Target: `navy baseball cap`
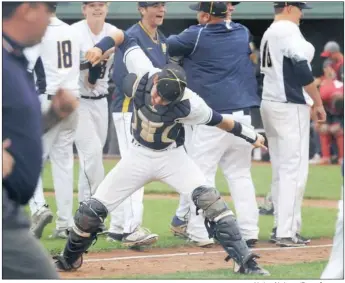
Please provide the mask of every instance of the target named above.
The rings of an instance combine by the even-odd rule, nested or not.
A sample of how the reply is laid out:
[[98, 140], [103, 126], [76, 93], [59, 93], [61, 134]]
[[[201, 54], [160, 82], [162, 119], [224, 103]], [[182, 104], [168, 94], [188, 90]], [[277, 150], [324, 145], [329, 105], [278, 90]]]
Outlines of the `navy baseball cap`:
[[227, 6], [226, 2], [199, 2], [195, 4], [192, 4], [189, 6], [191, 10], [197, 11], [201, 11], [209, 14], [216, 17], [226, 17], [227, 13]]
[[149, 1], [145, 2], [138, 2], [138, 6], [141, 7], [148, 7], [153, 6], [159, 4], [165, 4], [165, 2], [152, 2]]
[[308, 2], [274, 2], [274, 7], [277, 8], [283, 8], [287, 6], [293, 6], [297, 7], [301, 9], [311, 9], [313, 8], [306, 3]]
[[233, 7], [234, 6], [235, 6], [241, 3], [242, 2], [235, 2], [229, 1], [225, 3], [231, 3]]

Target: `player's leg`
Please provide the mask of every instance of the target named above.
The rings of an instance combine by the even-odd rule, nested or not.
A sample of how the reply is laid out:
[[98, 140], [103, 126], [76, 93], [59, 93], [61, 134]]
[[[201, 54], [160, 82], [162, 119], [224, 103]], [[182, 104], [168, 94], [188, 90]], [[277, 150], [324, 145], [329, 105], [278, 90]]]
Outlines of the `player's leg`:
[[161, 166], [162, 170], [157, 173], [157, 179], [175, 188], [178, 193], [189, 198], [190, 212], [191, 212], [186, 231], [190, 240], [199, 246], [209, 246], [213, 244], [213, 240], [210, 240], [204, 224], [204, 218], [200, 215], [196, 215], [195, 205], [192, 200], [191, 195], [193, 189], [206, 182], [202, 173], [198, 167], [186, 153], [183, 147], [180, 147], [166, 152], [166, 155]]
[[51, 159], [53, 179], [56, 199], [57, 209], [56, 230], [53, 232], [52, 237], [63, 238], [67, 238], [66, 230], [73, 225], [73, 217], [72, 213], [73, 209], [73, 169], [74, 165], [73, 146], [76, 128], [78, 121], [78, 113], [74, 113], [64, 121], [62, 121], [60, 131], [51, 151], [50, 157]]
[[272, 231], [270, 238], [270, 242], [275, 243], [276, 241], [276, 234], [279, 209], [278, 203], [279, 189], [279, 169], [280, 165], [279, 158], [279, 148], [278, 144], [279, 140], [279, 136], [275, 128], [272, 124], [272, 121], [274, 121], [275, 117], [270, 117], [273, 115], [272, 110], [270, 104], [265, 101], [262, 101], [261, 107], [260, 111], [268, 143], [272, 172], [271, 189], [272, 199], [274, 210], [274, 223]]
[[[235, 207], [237, 221], [242, 235], [249, 245], [253, 245], [257, 242], [259, 233], [258, 220], [259, 217], [254, 185], [252, 179], [250, 170], [251, 168], [251, 154], [253, 146], [242, 139], [229, 134], [224, 142], [229, 145], [222, 157], [220, 161], [220, 165], [227, 180], [230, 191]], [[245, 116], [240, 116], [236, 117], [236, 120], [245, 124], [251, 125], [251, 117], [247, 115]]]
[[[302, 119], [310, 119], [308, 106], [304, 106], [302, 110], [295, 104], [288, 104], [269, 102], [266, 101], [267, 107], [267, 113], [269, 113], [269, 123], [276, 136], [278, 136], [278, 148], [277, 153], [279, 156], [279, 163], [278, 175], [279, 173], [277, 207], [278, 211], [277, 226], [277, 236], [278, 240], [277, 244], [281, 246], [297, 246], [304, 245], [306, 242], [299, 240], [296, 236], [296, 210], [295, 208], [303, 194], [301, 192], [304, 188], [308, 167], [304, 165], [303, 158], [309, 159], [302, 148], [302, 144], [305, 144], [307, 140], [304, 137], [302, 131], [305, 131], [305, 134], [309, 134], [308, 122], [301, 124]], [[284, 123], [284, 127], [280, 126]]]
[[[53, 218], [53, 214], [46, 203], [44, 196], [43, 189], [42, 178], [40, 177], [37, 184], [35, 192], [32, 198], [30, 199], [29, 204], [32, 216], [32, 223], [31, 230], [36, 237], [39, 238], [42, 236], [44, 228], [50, 223], [51, 223]], [[42, 138], [43, 150], [43, 154], [42, 158], [43, 160], [43, 165], [46, 161], [60, 129], [61, 124], [60, 123], [54, 127], [44, 134]], [[50, 106], [51, 102], [46, 94], [40, 95], [41, 109], [44, 113]]]
[[[190, 216], [190, 196], [188, 195], [180, 194], [179, 203], [174, 216], [171, 222], [170, 228], [173, 234], [180, 237], [184, 238], [188, 238], [187, 229], [188, 220]], [[193, 130], [195, 126], [184, 125], [185, 136], [185, 140], [184, 147], [188, 155], [191, 149], [192, 151], [193, 141], [193, 134], [194, 134]]]
[[[79, 182], [78, 187], [80, 200], [86, 200], [90, 198], [93, 192], [104, 178], [103, 155], [103, 144], [104, 142], [99, 135], [98, 127], [103, 127], [103, 124], [98, 125], [94, 119], [93, 111], [98, 111], [95, 105], [94, 101], [89, 101], [81, 98], [78, 112], [79, 116], [76, 134], [75, 144], [78, 151], [80, 167], [79, 176]], [[107, 120], [103, 122], [106, 123]]]
[[307, 129], [310, 129], [310, 109], [304, 105], [299, 105], [298, 108], [299, 124], [299, 128], [301, 132], [300, 139], [299, 149], [301, 156], [299, 167], [299, 173], [297, 182], [297, 186], [296, 199], [294, 204], [293, 225], [293, 231], [299, 239], [306, 243], [310, 243], [310, 239], [303, 238], [300, 234], [302, 226], [302, 216], [301, 212], [304, 194], [307, 181], [308, 177], [309, 163], [309, 154], [310, 136]]
[[[124, 236], [123, 239], [123, 243], [129, 247], [134, 247], [138, 242], [141, 245], [146, 245], [151, 244], [157, 240], [156, 234], [151, 234], [148, 229], [141, 229], [143, 214], [143, 206], [144, 186], [130, 196], [116, 209], [111, 214], [111, 227], [116, 227], [116, 230], [119, 231], [118, 227], [121, 223]], [[128, 152], [132, 139], [130, 131], [132, 113], [113, 113], [113, 120], [117, 134], [120, 152], [121, 156], [124, 157]], [[122, 220], [119, 224], [116, 224], [116, 214], [122, 214], [124, 218]], [[112, 237], [111, 233], [108, 237]], [[146, 237], [146, 241], [142, 240]]]
[[131, 148], [128, 154], [118, 162], [116, 166], [111, 170], [100, 184], [92, 198], [84, 202], [82, 202], [74, 217], [75, 225], [70, 233], [62, 255], [55, 257], [57, 268], [64, 270], [72, 270], [80, 267], [83, 253], [87, 250], [95, 240], [101, 225], [109, 213], [115, 209], [129, 196], [135, 191], [154, 178], [152, 171], [159, 165], [154, 163], [145, 149], [137, 148]]
[[228, 255], [225, 260], [233, 259], [235, 263], [235, 272], [245, 274], [270, 275], [269, 272], [259, 267], [254, 258], [259, 258], [259, 256], [251, 252], [242, 236], [235, 218], [231, 210], [230, 211], [225, 202], [221, 197], [219, 192], [215, 188], [206, 186], [200, 186], [195, 189], [192, 194], [192, 198], [198, 210], [202, 210], [205, 220], [205, 224], [207, 228], [209, 235], [217, 240], [221, 245]]

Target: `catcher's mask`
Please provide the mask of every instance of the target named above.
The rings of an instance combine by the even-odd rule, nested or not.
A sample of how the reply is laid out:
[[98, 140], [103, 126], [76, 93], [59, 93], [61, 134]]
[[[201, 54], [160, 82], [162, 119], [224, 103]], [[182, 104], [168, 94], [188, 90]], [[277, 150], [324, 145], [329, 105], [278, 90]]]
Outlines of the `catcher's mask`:
[[161, 72], [158, 73], [157, 92], [160, 97], [166, 101], [170, 103], [177, 103], [182, 99], [186, 85], [187, 85], [186, 80], [186, 75], [184, 70], [178, 65], [170, 63], [163, 68]]

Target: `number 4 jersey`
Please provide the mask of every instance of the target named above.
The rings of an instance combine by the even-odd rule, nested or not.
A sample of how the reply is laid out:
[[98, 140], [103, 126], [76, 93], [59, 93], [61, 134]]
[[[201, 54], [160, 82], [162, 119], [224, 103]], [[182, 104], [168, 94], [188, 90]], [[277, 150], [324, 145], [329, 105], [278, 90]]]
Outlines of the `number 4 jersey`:
[[[72, 25], [79, 38], [80, 44], [80, 58], [82, 63], [85, 63], [85, 55], [87, 51], [93, 47], [106, 36], [110, 36], [118, 28], [108, 23], [104, 23], [102, 31], [97, 35], [93, 34], [88, 25], [85, 19]], [[83, 67], [80, 73], [80, 78], [81, 96], [88, 96], [93, 95], [97, 96], [102, 95], [108, 93], [109, 71], [112, 66], [113, 62], [113, 55], [106, 60], [101, 62], [102, 66], [101, 74], [99, 78], [96, 83], [95, 87], [92, 91], [86, 83], [88, 75], [88, 68], [84, 69]]]
[[312, 105], [312, 100], [304, 90], [302, 80], [295, 72], [296, 65], [301, 64], [308, 64], [311, 70], [310, 64], [314, 56], [315, 49], [312, 44], [306, 41], [297, 25], [290, 21], [282, 20], [273, 23], [264, 34], [261, 43], [260, 51], [261, 63], [261, 71], [264, 75], [262, 99], [279, 102], [288, 102], [300, 104], [305, 104]]
[[69, 89], [75, 96], [79, 96], [79, 86], [78, 82], [79, 78], [80, 52], [79, 43], [70, 25], [67, 24], [55, 17], [52, 17], [49, 25], [43, 38], [41, 43], [36, 48], [37, 52], [40, 57], [36, 61], [34, 69], [37, 79], [37, 84], [41, 93], [54, 95], [59, 88]]

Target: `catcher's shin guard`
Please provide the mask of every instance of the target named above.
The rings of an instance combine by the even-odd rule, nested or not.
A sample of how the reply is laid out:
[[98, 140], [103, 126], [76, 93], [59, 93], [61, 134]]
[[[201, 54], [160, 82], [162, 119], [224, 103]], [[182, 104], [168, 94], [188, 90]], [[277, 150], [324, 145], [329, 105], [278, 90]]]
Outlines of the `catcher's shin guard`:
[[228, 253], [227, 262], [231, 257], [239, 265], [244, 267], [247, 262], [258, 256], [250, 252], [246, 243], [241, 235], [236, 221], [233, 216], [233, 214], [229, 209], [217, 190], [215, 188], [204, 186], [196, 188], [193, 192], [192, 197], [197, 209], [197, 210], [202, 209], [205, 217], [205, 225], [209, 234], [209, 237], [217, 239], [224, 249]]
[[102, 203], [95, 199], [91, 199], [81, 203], [74, 217], [75, 227], [69, 232], [69, 236], [64, 250], [62, 255], [54, 257], [56, 266], [59, 270], [69, 271], [77, 269], [82, 266], [82, 256], [97, 238], [96, 236], [100, 229], [100, 224], [103, 223], [108, 213], [106, 207]]

